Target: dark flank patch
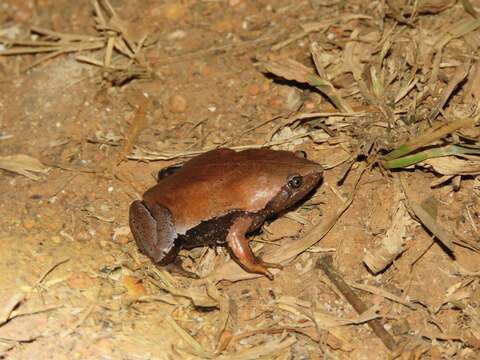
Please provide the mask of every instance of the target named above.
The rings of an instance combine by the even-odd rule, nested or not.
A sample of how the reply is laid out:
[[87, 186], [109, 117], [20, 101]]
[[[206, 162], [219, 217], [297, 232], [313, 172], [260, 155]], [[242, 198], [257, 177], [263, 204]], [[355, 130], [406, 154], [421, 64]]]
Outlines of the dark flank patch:
[[255, 225], [248, 231], [252, 231], [261, 226], [265, 219], [262, 214], [258, 214], [241, 211], [234, 211], [222, 216], [202, 222], [195, 227], [187, 231], [185, 235], [179, 235], [176, 240], [176, 244], [183, 248], [189, 249], [202, 246], [220, 246], [225, 245], [226, 239], [230, 228], [236, 219], [241, 216], [252, 218]]
[[205, 221], [203, 221], [198, 225], [187, 231], [185, 235], [179, 235], [175, 243], [183, 248], [190, 249], [195, 247], [206, 246], [223, 245], [228, 234], [228, 232], [235, 219], [243, 213], [242, 211], [234, 211], [225, 215]]

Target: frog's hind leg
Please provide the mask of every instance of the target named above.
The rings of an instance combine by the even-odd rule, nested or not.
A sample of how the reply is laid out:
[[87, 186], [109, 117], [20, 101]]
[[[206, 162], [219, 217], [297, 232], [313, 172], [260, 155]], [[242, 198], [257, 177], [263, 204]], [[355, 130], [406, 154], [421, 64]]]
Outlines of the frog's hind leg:
[[175, 237], [176, 239], [175, 229], [170, 211], [164, 207], [156, 204], [150, 210], [144, 202], [137, 200], [131, 204], [129, 214], [129, 223], [133, 236], [140, 251], [151, 259], [155, 264], [167, 264], [173, 260], [178, 251], [175, 247]]
[[129, 221], [131, 230], [137, 245], [140, 251], [151, 259], [154, 264], [163, 266], [168, 271], [192, 278], [199, 278], [196, 274], [183, 269], [178, 254], [180, 247], [175, 245], [176, 234], [170, 211], [166, 208], [156, 204], [151, 211], [144, 202], [136, 200], [132, 203], [130, 207]]
[[248, 272], [262, 274], [272, 280], [274, 275], [266, 268], [271, 267], [282, 268], [282, 265], [267, 263], [255, 257], [250, 247], [249, 242], [245, 235], [248, 231], [252, 223], [252, 219], [245, 217], [240, 217], [234, 221], [227, 236], [227, 244], [230, 251], [236, 261]]

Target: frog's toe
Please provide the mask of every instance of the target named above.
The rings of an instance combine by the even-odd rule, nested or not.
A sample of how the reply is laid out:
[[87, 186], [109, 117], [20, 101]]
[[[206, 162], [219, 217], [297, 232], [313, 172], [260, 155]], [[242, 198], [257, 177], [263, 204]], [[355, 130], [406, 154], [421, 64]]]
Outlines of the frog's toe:
[[270, 280], [274, 280], [274, 276], [270, 271], [266, 270], [265, 271], [263, 274]]
[[130, 207], [129, 218], [129, 223], [133, 236], [140, 251], [144, 254], [151, 258], [153, 262], [158, 263], [164, 262], [174, 248], [175, 233], [173, 224], [169, 210], [156, 204], [151, 211], [144, 202], [137, 200], [132, 203]]

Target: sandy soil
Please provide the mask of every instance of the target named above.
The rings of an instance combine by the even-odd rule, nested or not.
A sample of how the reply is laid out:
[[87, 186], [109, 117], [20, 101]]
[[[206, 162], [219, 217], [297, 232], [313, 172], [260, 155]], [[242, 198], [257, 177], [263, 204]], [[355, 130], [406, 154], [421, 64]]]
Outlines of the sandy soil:
[[[129, 62], [116, 51], [114, 59], [123, 59], [132, 78], [76, 59], [79, 55], [102, 62], [107, 50], [104, 36], [101, 49], [69, 52], [40, 62], [28, 71], [23, 70], [45, 54], [0, 56], [0, 157], [26, 153], [49, 168], [30, 177], [0, 169], [0, 359], [176, 359], [203, 358], [248, 359], [480, 359], [480, 302], [479, 273], [480, 183], [476, 174], [460, 176], [432, 188], [441, 175], [419, 165], [387, 172], [375, 159], [431, 127], [422, 114], [428, 113], [463, 65], [468, 63], [467, 73], [432, 122], [432, 127], [465, 114], [478, 102], [477, 66], [478, 33], [473, 26], [464, 37], [458, 36], [428, 61], [427, 51], [450, 24], [473, 19], [458, 2], [442, 1], [413, 15], [402, 1], [361, 2], [208, 0], [160, 1], [110, 1], [133, 43], [140, 45], [138, 59]], [[137, 249], [128, 228], [128, 205], [155, 182], [155, 174], [164, 167], [187, 159], [190, 153], [218, 146], [260, 146], [272, 141], [283, 142], [278, 148], [303, 151], [326, 167], [323, 185], [303, 206], [268, 224], [252, 238], [255, 251], [266, 256], [302, 238], [314, 224], [335, 220], [333, 227], [317, 244], [290, 260], [271, 282], [263, 277], [232, 282], [222, 270], [229, 257], [226, 251], [203, 248], [182, 252], [186, 266], [204, 276], [216, 274], [207, 284], [171, 275], [153, 266]], [[106, 36], [95, 28], [95, 18], [91, 1], [5, 0], [0, 5], [0, 34], [1, 38], [57, 41], [29, 33], [32, 26], [70, 34]], [[292, 58], [314, 71], [310, 43], [320, 44], [323, 68], [354, 116], [345, 116], [318, 88], [263, 73], [259, 63]], [[390, 352], [315, 262], [327, 253], [333, 255], [334, 265], [349, 284], [371, 285], [370, 291], [354, 290], [397, 342], [397, 350]], [[369, 90], [374, 89], [366, 65], [376, 62], [386, 38], [393, 44], [387, 52], [384, 68], [388, 70], [383, 92], [370, 102], [350, 72], [342, 70], [350, 40], [365, 46], [358, 54]], [[433, 217], [456, 241], [453, 254], [405, 209], [405, 198], [418, 204], [431, 204]], [[403, 251], [376, 275], [364, 263], [365, 254], [374, 253], [389, 233], [401, 236]], [[478, 144], [479, 127], [443, 137], [450, 141]], [[392, 101], [408, 83], [410, 72], [417, 82], [394, 107]], [[299, 121], [296, 115], [314, 112], [334, 114]], [[340, 217], [335, 215], [353, 193], [353, 202]], [[144, 118], [137, 105], [147, 97]], [[10, 49], [12, 44], [0, 39], [0, 50]], [[146, 74], [132, 69], [137, 60]], [[396, 224], [392, 220], [397, 211], [403, 211]], [[420, 70], [412, 71], [415, 56]], [[436, 84], [431, 94], [422, 90]], [[405, 120], [415, 114], [418, 122]], [[233, 264], [236, 274], [244, 272]]]

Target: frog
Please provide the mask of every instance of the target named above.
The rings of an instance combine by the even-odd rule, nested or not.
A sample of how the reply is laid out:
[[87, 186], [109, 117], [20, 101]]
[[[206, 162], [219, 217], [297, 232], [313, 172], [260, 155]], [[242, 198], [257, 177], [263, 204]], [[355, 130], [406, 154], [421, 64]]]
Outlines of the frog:
[[305, 153], [261, 148], [238, 151], [227, 148], [218, 148], [193, 157], [182, 165], [171, 166], [161, 170], [156, 184], [144, 193], [141, 200], [135, 200], [131, 203], [129, 211], [129, 225], [138, 249], [159, 267], [177, 263], [179, 251], [204, 246], [223, 246], [227, 248], [231, 256], [245, 271], [263, 275], [272, 280], [273, 275], [268, 268], [283, 268], [280, 264], [267, 263], [253, 253], [248, 236], [258, 230], [266, 221], [282, 214], [298, 203], [319, 186], [323, 177], [323, 167], [318, 163], [308, 159]]

